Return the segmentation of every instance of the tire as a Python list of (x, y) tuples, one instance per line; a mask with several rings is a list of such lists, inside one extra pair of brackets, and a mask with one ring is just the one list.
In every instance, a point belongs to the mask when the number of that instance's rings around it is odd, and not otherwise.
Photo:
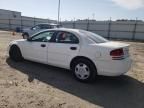
[(74, 61), (72, 65), (72, 69), (71, 69), (75, 78), (79, 81), (84, 82), (91, 82), (95, 80), (97, 75), (97, 71), (95, 66), (90, 60), (84, 59), (79, 59), (75, 61)]
[(24, 39), (28, 39), (29, 37), (28, 33), (24, 33), (22, 34), (23, 38)]
[(18, 62), (23, 60), (23, 58), (20, 50), (18, 46), (14, 45), (12, 46), (11, 47), (9, 53), (10, 58), (15, 61)]

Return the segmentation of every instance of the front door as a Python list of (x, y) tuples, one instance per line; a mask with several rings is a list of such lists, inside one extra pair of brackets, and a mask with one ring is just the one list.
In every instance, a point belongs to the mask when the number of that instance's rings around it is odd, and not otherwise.
[(47, 60), (48, 54), (47, 56), (48, 52), (47, 54), (48, 50), (48, 42), (51, 38), (54, 33), (55, 32), (48, 31), (44, 31), (46, 32), (42, 32), (32, 37), (29, 41), (25, 41), (24, 45), (23, 46), (23, 51), (24, 49), (23, 54), (24, 58), (28, 59), (29, 60), (35, 61), (47, 64)]

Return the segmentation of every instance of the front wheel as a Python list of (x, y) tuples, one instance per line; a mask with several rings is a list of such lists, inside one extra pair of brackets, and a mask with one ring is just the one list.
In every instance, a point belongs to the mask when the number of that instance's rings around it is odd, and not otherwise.
[(80, 60), (76, 60), (74, 63), (72, 67), (73, 74), (76, 79), (83, 82), (89, 82), (95, 80), (97, 73), (95, 66), (91, 61), (83, 59), (78, 59)]
[(19, 48), (19, 47), (16, 46), (16, 45), (12, 45), (14, 46), (11, 46), (9, 53), (9, 55), (11, 59), (18, 62), (18, 61), (22, 61), (23, 59), (21, 52)]

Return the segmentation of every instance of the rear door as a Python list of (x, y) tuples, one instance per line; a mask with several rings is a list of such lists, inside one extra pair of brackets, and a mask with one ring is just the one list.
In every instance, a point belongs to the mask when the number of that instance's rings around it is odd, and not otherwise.
[(54, 36), (56, 37), (52, 40), (53, 41), (49, 43), (48, 48), (48, 63), (54, 65), (66, 68), (69, 68), (69, 66), (71, 59), (77, 55), (79, 51), (80, 46), (79, 43), (79, 38), (75, 35), (69, 32), (60, 31)]

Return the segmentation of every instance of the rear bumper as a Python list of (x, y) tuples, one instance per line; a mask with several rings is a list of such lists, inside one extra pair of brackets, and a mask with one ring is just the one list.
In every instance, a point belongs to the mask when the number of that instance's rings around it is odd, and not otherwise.
[(114, 60), (102, 61), (96, 62), (99, 63), (95, 66), (97, 66), (98, 74), (98, 75), (113, 76), (119, 76), (127, 72), (128, 72), (131, 67), (132, 61), (130, 58), (125, 58), (127, 59), (119, 60)]

